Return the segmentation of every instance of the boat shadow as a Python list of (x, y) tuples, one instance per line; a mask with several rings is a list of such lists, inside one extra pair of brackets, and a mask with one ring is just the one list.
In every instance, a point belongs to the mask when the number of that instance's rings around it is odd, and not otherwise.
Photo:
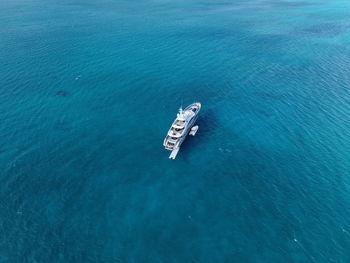
[(205, 142), (207, 138), (207, 137), (211, 136), (214, 132), (219, 126), (217, 117), (215, 111), (211, 110), (206, 110), (204, 113), (200, 114), (195, 124), (199, 126), (199, 129), (194, 137), (188, 134), (187, 137), (183, 143), (182, 143), (180, 152), (180, 156), (186, 157), (189, 152), (194, 151), (197, 145)]

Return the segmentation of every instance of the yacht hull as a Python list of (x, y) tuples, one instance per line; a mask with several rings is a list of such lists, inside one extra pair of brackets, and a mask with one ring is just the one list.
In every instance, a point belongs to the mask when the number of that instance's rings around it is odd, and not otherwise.
[(201, 108), (201, 103), (197, 102), (187, 106), (183, 111), (180, 107), (179, 114), (178, 112), (177, 117), (170, 128), (167, 135), (164, 140), (163, 144), (165, 149), (173, 151), (169, 158), (174, 160), (179, 150), (181, 145), (184, 141), (197, 120), (199, 112)]

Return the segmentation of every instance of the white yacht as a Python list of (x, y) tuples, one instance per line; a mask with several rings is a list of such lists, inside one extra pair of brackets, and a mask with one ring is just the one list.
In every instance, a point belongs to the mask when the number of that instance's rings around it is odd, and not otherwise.
[(163, 144), (167, 150), (171, 150), (172, 152), (169, 158), (174, 160), (179, 150), (181, 145), (185, 139), (188, 133), (194, 136), (198, 130), (198, 126), (194, 126), (196, 119), (197, 121), (198, 114), (201, 108), (201, 103), (197, 102), (190, 105), (184, 109), (180, 108), (176, 118), (168, 132)]

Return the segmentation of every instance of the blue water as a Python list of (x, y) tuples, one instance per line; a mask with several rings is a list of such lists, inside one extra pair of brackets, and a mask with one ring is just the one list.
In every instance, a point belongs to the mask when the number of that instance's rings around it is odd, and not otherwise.
[[(58, 262), (193, 263), (245, 262), (349, 263), (350, 257), (350, 2), (343, 0), (279, 0), (128, 0), (1, 0), (0, 6), (0, 262)], [(199, 100), (203, 106), (198, 122), (200, 129), (195, 138), (188, 138), (175, 161), (168, 160), (169, 152), (162, 148), (163, 139), (181, 103), (185, 106)]]

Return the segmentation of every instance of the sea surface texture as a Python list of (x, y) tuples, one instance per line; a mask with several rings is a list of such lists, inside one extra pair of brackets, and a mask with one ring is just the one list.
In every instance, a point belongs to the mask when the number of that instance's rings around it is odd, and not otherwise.
[[(0, 6), (0, 263), (281, 263), (350, 263), (350, 2), (342, 0), (107, 0), (1, 0)], [(187, 138), (176, 160), (168, 160), (169, 152), (162, 147), (163, 140), (181, 104), (185, 106), (196, 101), (203, 103), (198, 121), (199, 131), (195, 137)]]

